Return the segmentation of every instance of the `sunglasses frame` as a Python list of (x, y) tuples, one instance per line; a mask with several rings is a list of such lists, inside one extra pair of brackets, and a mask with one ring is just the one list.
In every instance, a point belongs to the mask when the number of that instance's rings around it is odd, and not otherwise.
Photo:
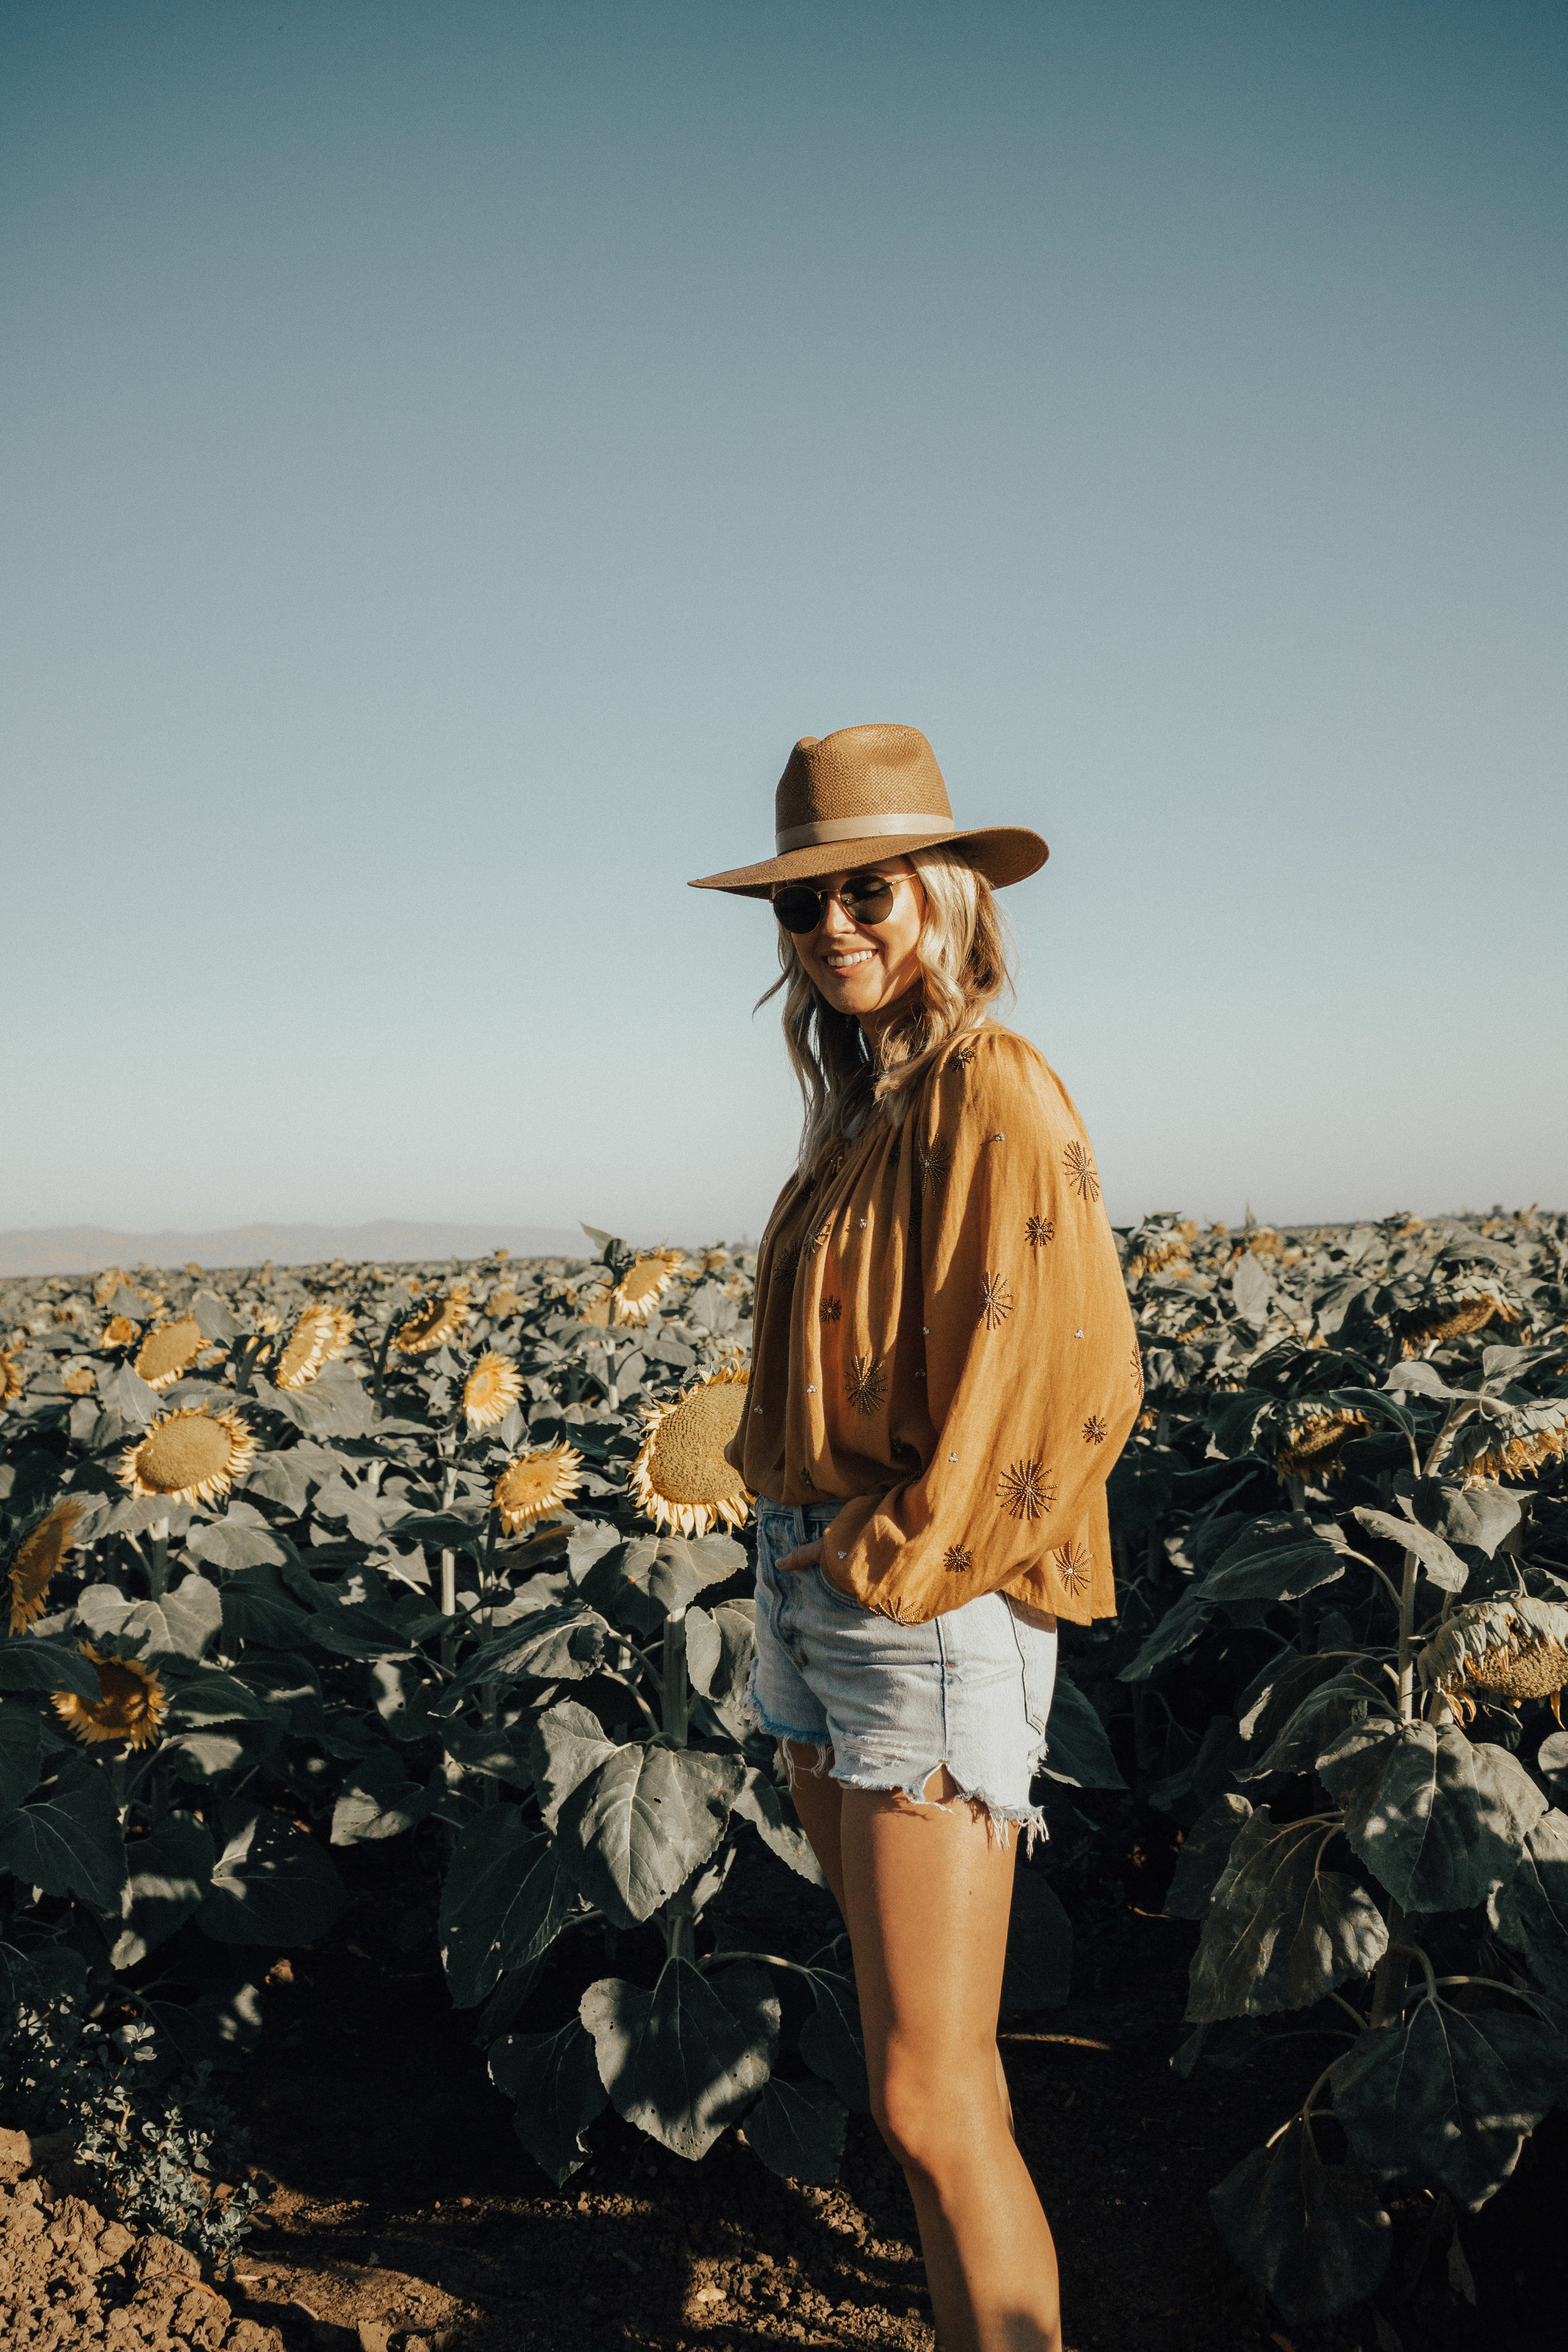
[[(881, 875), (868, 868), (864, 874), (851, 874), (839, 890), (828, 891), (816, 888), (805, 881), (783, 885), (769, 903), (781, 925), (793, 938), (807, 937), (820, 927), (829, 903), (837, 903), (852, 921), (874, 929), (890, 919), (899, 885), (908, 877)], [(846, 902), (842, 892), (858, 881), (876, 879), (890, 895), (886, 913), (873, 919), (857, 911)], [(816, 901), (816, 912), (812, 923), (796, 929), (776, 912), (782, 900), (795, 892), (811, 895)]]

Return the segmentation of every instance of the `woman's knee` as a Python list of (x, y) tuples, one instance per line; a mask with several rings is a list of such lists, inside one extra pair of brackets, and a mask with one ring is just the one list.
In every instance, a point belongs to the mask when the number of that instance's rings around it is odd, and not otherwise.
[(904, 2170), (937, 2180), (966, 2157), (988, 2132), (1005, 2128), (992, 2059), (977, 2074), (973, 2067), (957, 2074), (950, 2066), (940, 2074), (891, 2054), (872, 2087), (872, 2116), (889, 2150)]

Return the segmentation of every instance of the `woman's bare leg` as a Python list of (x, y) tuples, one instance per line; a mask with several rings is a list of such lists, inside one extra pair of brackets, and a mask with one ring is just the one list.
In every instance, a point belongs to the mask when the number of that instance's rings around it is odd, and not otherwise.
[[(1030, 2178), (1013, 2140), (1011, 2112), (995, 2036), (1016, 1847), (997, 1845), (983, 1815), (961, 1801), (940, 1811), (893, 1795), (849, 1790), (811, 1771), (815, 1753), (795, 1750), (795, 1805), (851, 1933), (877, 2122), (910, 2180), (942, 2352), (1060, 2352), (1056, 2250)], [(945, 1767), (926, 1786), (931, 1799), (953, 1793)]]

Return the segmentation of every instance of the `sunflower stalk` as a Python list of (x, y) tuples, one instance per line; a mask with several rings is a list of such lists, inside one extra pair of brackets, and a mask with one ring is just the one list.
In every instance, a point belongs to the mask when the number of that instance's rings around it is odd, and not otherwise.
[(167, 1585), (169, 1537), (170, 1519), (166, 1516), (154, 1520), (149, 1528), (149, 1550), (148, 1575), (151, 1596), (154, 1601), (162, 1600)]
[(689, 1716), (689, 1689), (686, 1649), (685, 1607), (671, 1610), (663, 1628), (662, 1728), (672, 1744), (682, 1748), (688, 1744)]

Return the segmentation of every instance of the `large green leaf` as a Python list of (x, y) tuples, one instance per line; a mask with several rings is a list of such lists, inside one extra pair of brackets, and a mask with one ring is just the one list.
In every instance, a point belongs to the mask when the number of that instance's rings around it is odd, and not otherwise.
[(705, 1587), (728, 1580), (746, 1565), (743, 1548), (729, 1537), (710, 1536), (700, 1538), (637, 1537), (601, 1555), (589, 1569), (579, 1588), (584, 1597), (616, 1623), (627, 1623), (644, 1633), (658, 1631), (669, 1612), (687, 1607)]
[(1222, 1792), (1205, 1810), (1183, 1838), (1165, 1905), (1168, 1916), (1200, 1922), (1206, 1915), (1215, 1888), (1226, 1869), (1232, 1846), (1254, 1810), (1247, 1799), (1230, 1792)]
[(1270, 1514), (1259, 1518), (1231, 1543), (1196, 1589), (1206, 1605), (1224, 1605), (1238, 1601), (1294, 1600), (1343, 1576), (1345, 1562), (1334, 1544), (1304, 1514)]
[(1461, 1910), (1482, 1902), (1512, 1874), (1523, 1836), (1547, 1806), (1544, 1795), (1514, 1757), (1496, 1744), (1470, 1742), (1457, 1725), (1368, 1723), (1350, 1728), (1319, 1760), (1319, 1775), (1344, 1806), (1346, 1832), (1353, 1850), (1407, 1911)]
[(530, 1742), (530, 1765), (543, 1819), (552, 1831), (558, 1827), (561, 1808), (572, 1792), (616, 1752), (616, 1743), (608, 1738), (595, 1715), (576, 1701), (563, 1701), (547, 1709), (535, 1722)]
[[(193, 1559), (230, 1573), (268, 1566), (278, 1567), (289, 1555), (288, 1549), (268, 1525), (257, 1518), (238, 1519), (232, 1509), (225, 1517), (192, 1529), (185, 1549)], [(304, 1508), (305, 1494), (300, 1494), (298, 1508)], [(263, 1456), (264, 1464), (270, 1464), (275, 1457)], [(288, 1463), (292, 1457), (286, 1455), (279, 1458)], [(256, 1473), (249, 1483), (256, 1486)]]
[(305, 1647), (311, 1613), (289, 1594), (276, 1563), (258, 1560), (226, 1577), (221, 1591), (225, 1645), (231, 1650), (246, 1643), (285, 1650)]
[(1332, 1832), (1316, 1819), (1279, 1826), (1263, 1806), (1250, 1816), (1237, 1836), (1204, 1918), (1201, 1940), (1191, 1964), (1187, 2019), (1199, 2023), (1308, 2008), (1346, 1979), (1369, 1972), (1387, 1946), (1387, 1926), (1371, 1897), (1344, 1874), (1322, 1869), (1322, 1852)]
[(439, 1943), (452, 2000), (458, 2009), (477, 2006), (487, 1998), (505, 1972), (522, 1969), (542, 1955), (580, 1906), (575, 1891), (559, 1867), (553, 1843), (545, 1833), (528, 1832), (515, 1805), (496, 1805), (480, 1813), (464, 1831), (454, 1850), (443, 1885), (438, 1920)]
[(686, 1654), (690, 1683), (713, 1706), (726, 1730), (742, 1740), (755, 1723), (749, 1708), (748, 1691), (752, 1665), (755, 1655), (754, 1600), (739, 1600), (722, 1603), (711, 1612), (694, 1605), (688, 1609), (685, 1620)]
[(1050, 1707), (1047, 1749), (1041, 1769), (1049, 1777), (1067, 1785), (1088, 1789), (1122, 1790), (1126, 1787), (1098, 1713), (1069, 1675), (1058, 1666)]
[(508, 2034), (492, 2046), (488, 2063), (497, 2088), (515, 2105), (514, 2126), (518, 2138), (558, 2188), (588, 2160), (585, 2128), (605, 2106), (608, 2095), (601, 2081), (595, 2042), (576, 2015), (554, 2033)]
[(1568, 1815), (1554, 1808), (1543, 1813), (1528, 1832), (1517, 1867), (1496, 1897), (1495, 1909), (1499, 1936), (1522, 1960), (1535, 1982), (1556, 2000), (1568, 2004)]
[(1444, 1590), (1454, 1592), (1462, 1591), (1469, 1574), (1467, 1565), (1442, 1536), (1411, 1519), (1374, 1508), (1356, 1507), (1352, 1515), (1366, 1531), (1415, 1555), (1429, 1578)]
[(583, 1995), (579, 2014), (594, 2039), (600, 2075), (619, 2115), (678, 2154), (694, 2160), (704, 2155), (725, 2127), (740, 2120), (767, 2081), (778, 2040), (779, 2002), (763, 1971), (742, 1965), (729, 1966), (706, 1978), (690, 1961), (673, 1957), (665, 1962), (652, 1995), (619, 1979), (601, 1979)]
[(1479, 1549), (1489, 1559), (1494, 1557), (1500, 1545), (1520, 1522), (1521, 1508), (1520, 1497), (1486, 1486), (1471, 1487), (1434, 1478), (1416, 1477), (1407, 1470), (1394, 1479), (1395, 1495), (1407, 1497), (1419, 1520), (1452, 1544), (1463, 1543)]
[(1020, 1861), (1015, 1873), (1004, 1978), (1000, 1999), (1003, 2009), (1024, 2010), (1060, 2007), (1068, 1998), (1073, 1958), (1072, 1924), (1040, 1864)]
[(0, 1700), (0, 1818), (23, 1801), (38, 1780), (42, 1727), (38, 1706), (21, 1696), (11, 1696)]
[(784, 1797), (769, 1776), (754, 1766), (748, 1766), (743, 1784), (731, 1801), (731, 1812), (752, 1824), (771, 1852), (810, 1884), (825, 1887), (827, 1883), (805, 1832), (785, 1812)]
[(1292, 1774), (1314, 1766), (1319, 1757), (1351, 1726), (1363, 1723), (1375, 1698), (1382, 1704), (1377, 1686), (1363, 1671), (1352, 1667), (1309, 1684), (1302, 1697), (1255, 1762), (1247, 1764), (1237, 1776), (1244, 1780), (1266, 1779), (1280, 1773)]
[(1493, 2010), (1462, 2012), (1425, 1997), (1406, 2024), (1365, 2031), (1331, 2071), (1335, 2110), (1361, 2162), (1376, 2174), (1447, 2192), (1473, 2208), (1490, 2197), (1513, 2170), (1524, 2138), (1568, 2088), (1568, 2050), (1556, 2028), (1535, 2017)]
[(833, 2091), (816, 2079), (787, 2083), (772, 2075), (756, 2104), (745, 2117), (742, 2137), (767, 2168), (784, 2179), (826, 2186), (837, 2180), (847, 2130), (847, 2110)]
[(1200, 1638), (1207, 1626), (1211, 1605), (1201, 1592), (1190, 1587), (1184, 1590), (1160, 1619), (1128, 1665), (1120, 1670), (1118, 1679), (1130, 1683), (1145, 1679)]
[(121, 1932), (110, 1951), (110, 1963), (117, 1970), (134, 1967), (195, 1914), (209, 1892), (216, 1856), (212, 1838), (205, 1825), (186, 1813), (170, 1812), (142, 1839), (133, 1840), (127, 1848), (128, 1879), (122, 1899)]
[(856, 1988), (851, 1980), (837, 1973), (814, 1967), (808, 1973), (815, 2011), (800, 2028), (799, 2043), (801, 2056), (815, 2074), (829, 2082), (848, 2108), (857, 2113), (869, 2113), (869, 2088)]
[(504, 1683), (528, 1679), (555, 1682), (585, 1678), (598, 1669), (614, 1630), (597, 1612), (575, 1594), (527, 1615), (502, 1634), (482, 1644), (470, 1657), (454, 1687), (459, 1695), (485, 1682)]
[(124, 1844), (107, 1772), (79, 1756), (63, 1756), (54, 1779), (40, 1794), (0, 1821), (0, 1872), (10, 1872), (25, 1885), (37, 1885), (47, 1896), (81, 1898), (104, 1919), (118, 1919), (126, 1874)]
[(1357, 2169), (1321, 2164), (1309, 2136), (1295, 2123), (1271, 2148), (1253, 2150), (1208, 2196), (1220, 2240), (1238, 2264), (1263, 2285), (1288, 2324), (1307, 2324), (1329, 2318), (1374, 2292), (1386, 2273), (1393, 2245), (1392, 2221), (1372, 2183)]
[(744, 1782), (746, 1768), (742, 1758), (636, 1741), (616, 1748), (560, 1805), (556, 1823), (563, 1863), (583, 1893), (616, 1925), (626, 1928), (647, 1918), (708, 1860), (723, 1835), (731, 1804)]
[(78, 1646), (64, 1642), (22, 1634), (0, 1641), (0, 1692), (72, 1693), (97, 1703), (101, 1696), (98, 1676), (92, 1664), (83, 1657)]
[(439, 1784), (426, 1788), (410, 1777), (402, 1759), (392, 1749), (382, 1749), (350, 1766), (333, 1808), (329, 1843), (337, 1846), (382, 1842), (405, 1832), (435, 1809), (441, 1793)]
[(331, 1927), (346, 1906), (348, 1895), (322, 1845), (276, 1813), (258, 1811), (244, 1821), (231, 1835), (213, 1872), (212, 1889), (196, 1915), (201, 1928), (216, 1942), (231, 1944), (302, 1944), (313, 1941)]

